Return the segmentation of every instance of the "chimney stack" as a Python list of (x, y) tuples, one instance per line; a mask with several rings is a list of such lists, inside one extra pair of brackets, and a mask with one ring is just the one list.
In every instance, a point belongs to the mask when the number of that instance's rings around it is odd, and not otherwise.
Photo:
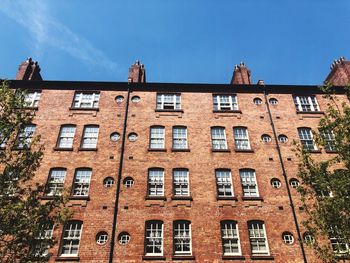
[(249, 69), (247, 68), (243, 62), (241, 62), (240, 65), (235, 65), (232, 78), (231, 80), (231, 84), (252, 84), (251, 79), (251, 73)]
[(22, 62), (19, 66), (16, 76), (16, 80), (28, 80), (41, 81), (42, 79), (40, 72), (41, 71), (40, 67), (36, 61), (34, 62), (30, 56), (27, 60)]
[(135, 60), (137, 61), (129, 68), (128, 82), (135, 83), (145, 83), (146, 81), (146, 76), (145, 69), (143, 64), (141, 64), (139, 60)]
[(331, 66), (331, 70), (327, 77), (324, 83), (328, 83), (334, 86), (344, 86), (350, 83), (350, 61), (345, 60), (344, 56), (339, 58), (340, 59), (334, 60), (334, 61)]

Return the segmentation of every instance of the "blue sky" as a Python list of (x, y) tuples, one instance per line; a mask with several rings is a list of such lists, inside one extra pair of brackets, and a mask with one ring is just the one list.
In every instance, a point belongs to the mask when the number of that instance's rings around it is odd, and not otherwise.
[(0, 78), (14, 79), (19, 63), (29, 56), (38, 61), (42, 69), (42, 75), (45, 80), (126, 81), (129, 67), (137, 58), (146, 66), (147, 82), (206, 83), (229, 83), (234, 65), (242, 61), (251, 69), (254, 83), (263, 78), (267, 84), (321, 84), (329, 72), (329, 67), (333, 60), (343, 56), (350, 59), (350, 35), (348, 31), (350, 24), (350, 0), (344, 0), (146, 0), (73, 0), (17, 0), (0, 0), (0, 9), (1, 44), (0, 53), (1, 62), (0, 71)]

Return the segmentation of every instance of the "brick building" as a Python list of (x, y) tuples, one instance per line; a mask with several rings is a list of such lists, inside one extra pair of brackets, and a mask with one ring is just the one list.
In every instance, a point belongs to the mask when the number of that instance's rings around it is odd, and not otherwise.
[[(70, 204), (75, 216), (63, 227), (54, 227), (47, 234), (57, 237), (58, 245), (50, 249), (50, 262), (62, 261), (69, 262), (230, 262), (318, 262), (309, 248), (297, 240), (310, 238), (300, 224), (303, 215), (297, 191), (297, 160), (292, 150), (292, 140), (299, 140), (321, 159), (333, 154), (332, 148), (321, 149), (312, 140), (311, 128), (316, 128), (327, 106), (318, 86), (265, 85), (263, 81), (252, 84), (251, 73), (243, 63), (234, 67), (231, 84), (193, 84), (147, 83), (144, 65), (137, 62), (130, 67), (128, 82), (43, 81), (38, 64), (29, 59), (21, 63), (15, 80), (11, 81), (12, 87), (29, 89), (28, 104), (36, 110), (35, 121), (29, 130), (40, 134), (45, 147), (44, 158), (36, 179), (47, 183), (48, 193), (42, 199), (49, 199), (63, 189), (70, 189)], [(342, 58), (332, 65), (332, 69), (326, 80), (340, 86), (350, 81), (350, 63)], [(340, 101), (348, 100), (339, 86), (337, 95)]]

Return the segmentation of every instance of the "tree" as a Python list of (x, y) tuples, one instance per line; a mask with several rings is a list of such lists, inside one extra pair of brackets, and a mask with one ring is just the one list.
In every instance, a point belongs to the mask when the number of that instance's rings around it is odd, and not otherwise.
[[(334, 152), (328, 160), (316, 160), (312, 154), (299, 144), (297, 148), (297, 154), (301, 161), (299, 167), (299, 176), (302, 181), (299, 190), (304, 207), (306, 218), (302, 223), (307, 229), (306, 235), (304, 235), (304, 241), (313, 248), (317, 256), (325, 262), (329, 263), (333, 263), (350, 257), (350, 250), (349, 246), (350, 242), (350, 108), (347, 103), (339, 101), (335, 95), (330, 84), (321, 88), (327, 94), (324, 96), (328, 101), (328, 108), (323, 118), (320, 120), (318, 130), (313, 130), (313, 134), (316, 144), (323, 146), (326, 150)], [(349, 87), (344, 90), (349, 94)]]
[(64, 195), (58, 196), (49, 201), (44, 201), (39, 198), (45, 194), (45, 187), (43, 184), (35, 183), (33, 179), (43, 157), (43, 145), (40, 144), (40, 136), (33, 136), (35, 127), (32, 123), (35, 114), (34, 110), (26, 107), (26, 95), (25, 91), (10, 89), (7, 81), (1, 81), (0, 90), (0, 211), (0, 254), (1, 262), (45, 262), (49, 256), (45, 253), (49, 247), (53, 245), (54, 241), (51, 237), (53, 225), (62, 222), (70, 216), (69, 212), (65, 206), (65, 200)]

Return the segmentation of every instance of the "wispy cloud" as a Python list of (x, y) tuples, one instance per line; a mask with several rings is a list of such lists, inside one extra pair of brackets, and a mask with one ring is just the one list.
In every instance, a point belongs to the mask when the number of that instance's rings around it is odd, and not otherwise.
[(106, 56), (102, 51), (98, 49), (89, 41), (71, 30), (65, 25), (53, 17), (50, 16), (49, 6), (47, 1), (36, 0), (24, 1), (1, 0), (0, 5), (0, 10), (8, 16), (13, 19), (27, 30), (33, 38), (34, 48), (33, 52), (38, 53), (45, 45), (49, 45), (64, 51), (68, 53), (72, 56), (81, 60), (85, 63), (91, 66), (98, 66), (110, 70), (117, 70), (117, 64), (106, 57)]

